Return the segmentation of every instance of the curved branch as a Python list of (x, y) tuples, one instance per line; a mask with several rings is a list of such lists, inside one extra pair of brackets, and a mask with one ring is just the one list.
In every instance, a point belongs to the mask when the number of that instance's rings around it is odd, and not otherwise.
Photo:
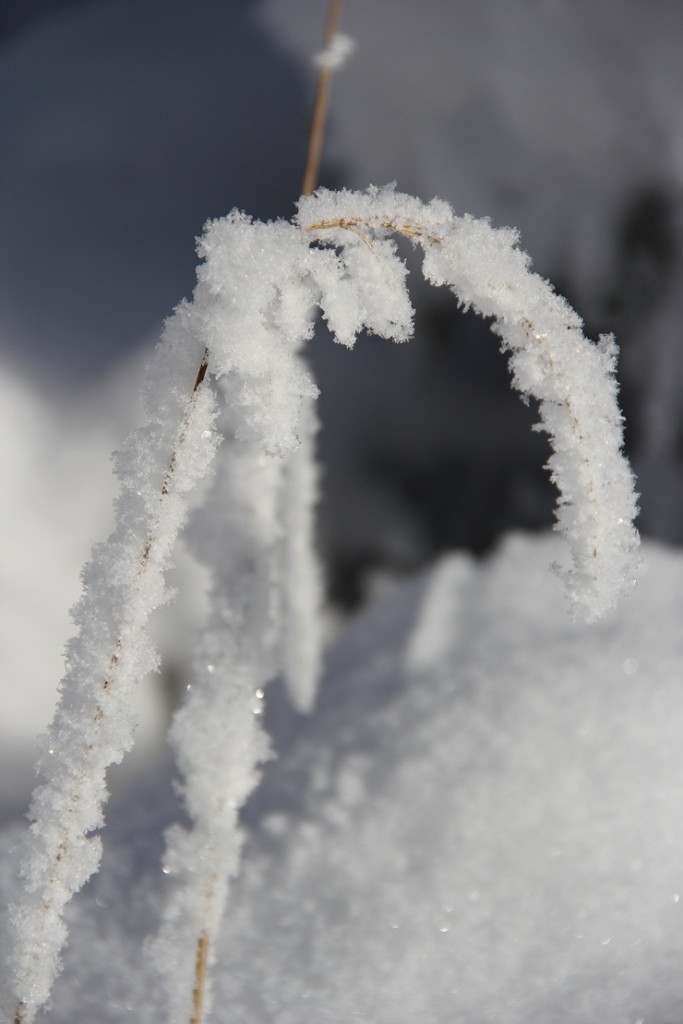
[(517, 247), (518, 233), (509, 229), (493, 229), (488, 221), (456, 216), (447, 204), (436, 200), (426, 205), (389, 187), (360, 193), (318, 191), (314, 196), (301, 198), (297, 220), (301, 228), (318, 242), (344, 248), (389, 233), (403, 235), (424, 249), (423, 276), (435, 285), (448, 285), (462, 304), (494, 319), (493, 328), (510, 354), (514, 385), (525, 396), (532, 396), (539, 402), (540, 428), (549, 435), (554, 452), (547, 464), (559, 492), (557, 525), (569, 542), (573, 564), (569, 570), (561, 570), (574, 613), (590, 623), (606, 613), (621, 594), (632, 588), (639, 564), (639, 539), (633, 523), (638, 510), (633, 475), (623, 455), (622, 419), (616, 400), (616, 346), (609, 336), (595, 344), (584, 337), (580, 318), (547, 282), (531, 271), (529, 257)]

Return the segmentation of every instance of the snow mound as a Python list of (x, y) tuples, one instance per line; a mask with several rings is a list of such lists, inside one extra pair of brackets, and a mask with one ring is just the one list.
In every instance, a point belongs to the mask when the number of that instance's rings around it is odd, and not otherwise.
[[(454, 554), (417, 582), (400, 587), (360, 617), (331, 655), (318, 709), (309, 720), (287, 714), (276, 693), (268, 711), (281, 752), (245, 813), (248, 841), (220, 943), (213, 1020), (218, 1024), (342, 1024), (358, 1019), (379, 1024), (450, 1024), (454, 1020), (519, 1024), (637, 1024), (672, 1024), (683, 1015), (683, 748), (681, 744), (683, 641), (678, 617), (683, 591), (683, 555), (646, 543), (646, 571), (635, 594), (607, 621), (589, 628), (569, 621), (548, 566), (557, 556), (560, 540), (514, 535), (484, 564)], [(49, 1019), (55, 1024), (162, 1019), (148, 965), (140, 954), (143, 934), (154, 929), (160, 898), (172, 881), (156, 860), (161, 801), (127, 809), (105, 834), (105, 870), (72, 906), (72, 939)]]
[(279, 765), (279, 792), (259, 821), (225, 930), (216, 1003), (218, 1021), (340, 1024), (359, 1019), (381, 1024), (466, 1020), (518, 1023), (681, 1020), (683, 997), (680, 963), (683, 952), (683, 759), (681, 748), (683, 642), (678, 621), (683, 584), (682, 557), (649, 545), (648, 573), (637, 596), (610, 623), (588, 629), (568, 622), (547, 570), (558, 544), (516, 536), (483, 569), (459, 555), (443, 561), (431, 575), (361, 621), (334, 657), (322, 710), (289, 759)]

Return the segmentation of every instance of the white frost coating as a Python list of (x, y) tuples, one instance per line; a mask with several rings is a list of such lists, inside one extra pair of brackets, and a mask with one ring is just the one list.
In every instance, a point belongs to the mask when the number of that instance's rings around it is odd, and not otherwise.
[(622, 418), (617, 405), (615, 372), (616, 348), (612, 339), (602, 337), (596, 346), (583, 337), (580, 317), (539, 277), (528, 270), (529, 258), (515, 247), (518, 235), (510, 230), (497, 231), (485, 222), (463, 217), (441, 244), (428, 246), (423, 271), (434, 284), (449, 284), (462, 302), (495, 319), (495, 329), (510, 352), (515, 387), (538, 400), (542, 429), (549, 434), (554, 450), (548, 465), (560, 494), (556, 524), (569, 541), (574, 567), (564, 574), (566, 588), (576, 616), (590, 622), (599, 619), (613, 606), (618, 596), (632, 588), (638, 566), (638, 536), (632, 523), (638, 510), (632, 473), (622, 453)]
[[(212, 957), (231, 878), (238, 870), (241, 839), (237, 812), (255, 785), (269, 747), (260, 726), (265, 683), (282, 672), (298, 710), (313, 707), (320, 642), (317, 609), (321, 590), (313, 555), (315, 385), (299, 353), (313, 330), (313, 309), (319, 306), (337, 340), (350, 347), (362, 328), (402, 342), (412, 333), (412, 309), (392, 234), (402, 234), (424, 247), (424, 276), (434, 284), (448, 284), (461, 302), (492, 318), (511, 359), (516, 387), (539, 400), (542, 426), (554, 444), (549, 468), (560, 491), (558, 525), (569, 541), (574, 563), (566, 584), (576, 612), (588, 620), (599, 618), (632, 583), (637, 565), (636, 501), (631, 473), (621, 453), (622, 435), (614, 377), (615, 347), (610, 338), (593, 345), (583, 337), (579, 317), (530, 269), (515, 232), (455, 214), (444, 202), (422, 203), (389, 187), (360, 193), (320, 191), (301, 200), (296, 221), (261, 224), (238, 212), (208, 224), (198, 250), (204, 259), (192, 302), (179, 305), (153, 363), (146, 394), (147, 424), (135, 433), (117, 460), (122, 487), (115, 535), (97, 549), (84, 575), (84, 596), (74, 615), (81, 631), (70, 646), (62, 699), (39, 766), (47, 781), (33, 795), (33, 825), (22, 858), (27, 891), (11, 910), (13, 956), (9, 994), (2, 996), (11, 1020), (28, 1024), (49, 995), (65, 936), (63, 906), (98, 866), (100, 841), (90, 834), (102, 825), (106, 769), (131, 746), (133, 725), (127, 703), (132, 686), (157, 663), (146, 629), (150, 611), (167, 599), (163, 575), (185, 515), (185, 495), (208, 472), (220, 433), (226, 440), (215, 484), (189, 530), (192, 549), (213, 573), (211, 617), (198, 649), (190, 694), (171, 728), (192, 828), (169, 831), (167, 861), (172, 887), (160, 934), (151, 946), (174, 1024), (185, 1024), (191, 1015), (198, 947)], [(205, 384), (191, 389), (200, 364), (215, 378), (222, 397), (219, 431), (214, 393)]]
[(569, 542), (574, 566), (562, 575), (575, 615), (589, 622), (598, 619), (613, 606), (618, 596), (632, 588), (638, 565), (638, 535), (632, 523), (638, 510), (632, 473), (622, 454), (622, 421), (616, 400), (615, 364), (616, 348), (611, 338), (601, 338), (596, 346), (583, 336), (581, 319), (547, 283), (529, 270), (529, 257), (517, 248), (518, 234), (510, 229), (493, 229), (487, 221), (455, 216), (448, 205), (436, 199), (426, 205), (389, 187), (360, 193), (320, 191), (299, 201), (298, 223), (319, 241), (346, 246), (345, 236), (353, 235), (355, 248), (362, 244), (381, 257), (375, 237), (398, 231), (421, 245), (425, 253), (423, 273), (434, 285), (448, 285), (463, 304), (494, 318), (494, 328), (510, 351), (515, 387), (539, 401), (541, 428), (549, 434), (554, 450), (548, 465), (560, 493), (557, 524)]
[(337, 32), (333, 35), (325, 49), (313, 57), (313, 62), (316, 66), (329, 68), (331, 70), (337, 70), (343, 66), (354, 52), (356, 45), (355, 40), (347, 34)]
[(159, 347), (148, 376), (145, 400), (148, 422), (133, 434), (116, 461), (122, 490), (117, 505), (117, 528), (108, 541), (96, 547), (83, 576), (84, 594), (72, 614), (80, 632), (69, 644), (59, 706), (44, 742), (38, 768), (45, 781), (34, 792), (31, 807), (32, 826), (25, 840), (21, 858), (25, 890), (9, 911), (13, 956), (1, 1002), (10, 1019), (28, 1024), (47, 998), (60, 965), (60, 952), (67, 933), (62, 917), (65, 904), (99, 866), (101, 841), (92, 833), (103, 825), (102, 807), (107, 795), (105, 771), (131, 747), (134, 724), (129, 708), (130, 693), (141, 677), (156, 667), (157, 655), (146, 629), (151, 611), (168, 599), (163, 580), (175, 539), (185, 516), (187, 494), (206, 473), (216, 449), (215, 400), (206, 386), (190, 391), (203, 353), (188, 324), (187, 310), (183, 306), (168, 327), (165, 344)]
[(198, 250), (205, 260), (199, 270), (193, 305), (203, 319), (210, 371), (218, 376), (227, 376), (231, 389), (225, 400), (234, 413), (233, 429), (236, 437), (282, 457), (296, 447), (299, 412), (304, 398), (317, 396), (317, 390), (304, 364), (295, 356), (313, 330), (311, 286), (306, 277), (309, 258), (308, 241), (294, 226), (283, 222), (265, 224), (252, 221), (243, 214), (235, 213), (208, 224)]

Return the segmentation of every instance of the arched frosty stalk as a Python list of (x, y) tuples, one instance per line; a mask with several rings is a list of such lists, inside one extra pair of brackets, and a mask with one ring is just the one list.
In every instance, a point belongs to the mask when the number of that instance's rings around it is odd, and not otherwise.
[(609, 338), (594, 346), (583, 337), (579, 317), (531, 270), (514, 232), (454, 214), (445, 202), (422, 203), (389, 187), (360, 193), (320, 191), (301, 200), (295, 222), (260, 224), (237, 212), (208, 225), (199, 249), (203, 259), (192, 303), (178, 307), (151, 372), (147, 398), (149, 424), (134, 435), (118, 461), (123, 483), (116, 534), (95, 552), (76, 617), (81, 632), (69, 649), (68, 672), (41, 766), (46, 782), (33, 796), (33, 827), (24, 852), (25, 895), (13, 907), (14, 954), (10, 997), (16, 1024), (28, 1024), (49, 994), (65, 932), (60, 914), (66, 902), (98, 865), (100, 842), (89, 834), (100, 826), (105, 769), (131, 745), (128, 691), (157, 660), (145, 630), (150, 611), (164, 599), (163, 573), (184, 514), (184, 495), (206, 473), (216, 446), (213, 392), (201, 385), (205, 372), (216, 378), (222, 401), (220, 432), (226, 439), (214, 486), (190, 529), (190, 546), (213, 573), (211, 616), (198, 648), (190, 693), (171, 730), (192, 828), (169, 830), (167, 860), (172, 888), (160, 934), (151, 947), (168, 996), (170, 1024), (199, 1024), (203, 1017), (203, 981), (240, 851), (238, 810), (255, 784), (269, 746), (259, 725), (264, 685), (281, 671), (300, 710), (312, 706), (319, 637), (315, 616), (319, 587), (311, 556), (312, 506), (315, 496), (312, 403), (317, 391), (299, 354), (319, 306), (338, 342), (351, 346), (362, 329), (402, 342), (412, 334), (412, 309), (392, 234), (402, 234), (423, 247), (426, 279), (450, 287), (461, 302), (490, 317), (511, 357), (515, 385), (539, 401), (541, 421), (554, 447), (549, 467), (560, 492), (558, 523), (569, 541), (574, 567), (565, 575), (574, 610), (588, 620), (601, 616), (632, 583), (637, 563), (636, 503), (631, 473), (621, 454), (622, 433), (614, 377), (614, 346)]
[[(517, 247), (518, 233), (511, 229), (493, 229), (486, 220), (455, 216), (449, 205), (436, 199), (426, 205), (389, 187), (360, 193), (319, 191), (300, 200), (297, 223), (320, 242), (355, 249), (367, 265), (383, 261), (379, 247), (392, 232), (404, 235), (424, 249), (423, 273), (435, 285), (448, 285), (463, 305), (494, 319), (493, 327), (510, 353), (514, 383), (523, 395), (539, 400), (540, 428), (548, 433), (554, 450), (548, 464), (559, 493), (557, 525), (569, 542), (573, 565), (562, 573), (575, 616), (589, 622), (598, 619), (612, 607), (619, 595), (632, 587), (638, 564), (638, 535), (633, 525), (637, 504), (632, 473), (622, 454), (622, 418), (617, 405), (615, 375), (616, 348), (611, 337), (602, 337), (596, 346), (583, 336), (581, 319), (547, 282), (529, 270), (530, 258)], [(354, 329), (353, 316), (335, 306), (327, 311), (332, 328), (344, 341)]]
[[(569, 537), (576, 565), (568, 586), (576, 607), (588, 618), (596, 617), (631, 583), (636, 560), (635, 503), (630, 472), (621, 455), (621, 421), (616, 405), (611, 344), (592, 345), (581, 335), (579, 319), (528, 266), (528, 258), (516, 248), (517, 234), (466, 218), (456, 218), (445, 203), (423, 204), (390, 188), (359, 193), (321, 191), (301, 200), (295, 224), (256, 224), (237, 214), (211, 225), (201, 247), (206, 260), (199, 279), (215, 298), (208, 324), (210, 368), (228, 379), (227, 407), (235, 440), (226, 453), (230, 467), (193, 533), (215, 578), (211, 621), (200, 651), (193, 689), (171, 732), (184, 778), (183, 791), (194, 829), (169, 832), (167, 861), (175, 880), (162, 931), (151, 947), (169, 994), (171, 1024), (201, 1021), (204, 966), (213, 953), (230, 875), (237, 870), (239, 846), (238, 809), (257, 779), (256, 766), (268, 753), (258, 726), (261, 694), (273, 670), (285, 671), (297, 706), (312, 704), (311, 666), (317, 653), (310, 621), (317, 591), (310, 563), (311, 503), (314, 492), (308, 413), (313, 389), (302, 371), (296, 350), (311, 330), (310, 306), (318, 304), (338, 341), (351, 346), (362, 328), (402, 342), (412, 333), (412, 312), (405, 284), (406, 271), (390, 234), (402, 233), (425, 248), (424, 275), (435, 283), (449, 283), (461, 301), (496, 319), (496, 328), (510, 350), (517, 387), (539, 399), (543, 424), (554, 440), (553, 475), (561, 490), (561, 525)], [(225, 552), (223, 565), (215, 564), (218, 550)]]

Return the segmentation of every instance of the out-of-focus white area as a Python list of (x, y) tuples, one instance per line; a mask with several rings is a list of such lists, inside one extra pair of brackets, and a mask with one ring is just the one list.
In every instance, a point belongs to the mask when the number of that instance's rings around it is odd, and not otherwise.
[[(588, 629), (570, 622), (548, 565), (561, 555), (558, 538), (516, 535), (480, 566), (467, 556), (450, 556), (416, 581), (398, 588), (360, 616), (330, 656), (319, 707), (313, 717), (283, 726), (276, 692), (268, 702), (281, 752), (247, 810), (248, 837), (241, 873), (233, 886), (216, 967), (215, 1022), (295, 1024), (308, 1020), (331, 1024), (363, 1018), (381, 1024), (441, 1023), (460, 1018), (511, 1024), (676, 1021), (683, 1007), (680, 961), (683, 950), (681, 871), (683, 776), (680, 736), (683, 653), (678, 611), (683, 597), (683, 559), (672, 550), (648, 543), (641, 586), (610, 620)], [(55, 1024), (118, 1024), (129, 1017), (164, 1019), (162, 996), (141, 950), (144, 936), (157, 927), (159, 906), (174, 877), (161, 871), (160, 825), (171, 814), (164, 791), (147, 790), (111, 809), (103, 872), (72, 906), (70, 944), (49, 1020)], [(11, 886), (12, 858), (0, 858), (0, 890)], [(194, 956), (194, 936), (187, 936), (187, 957)]]

